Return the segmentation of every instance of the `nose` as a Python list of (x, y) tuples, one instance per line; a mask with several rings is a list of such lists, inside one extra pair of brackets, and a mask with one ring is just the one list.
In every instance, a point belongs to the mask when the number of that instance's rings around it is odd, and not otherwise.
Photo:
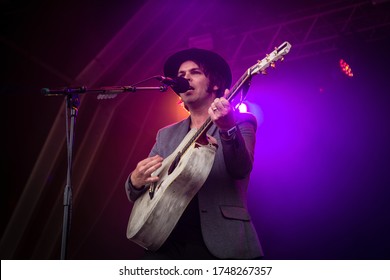
[(191, 80), (191, 77), (189, 72), (186, 72), (184, 76), (185, 79), (189, 81)]

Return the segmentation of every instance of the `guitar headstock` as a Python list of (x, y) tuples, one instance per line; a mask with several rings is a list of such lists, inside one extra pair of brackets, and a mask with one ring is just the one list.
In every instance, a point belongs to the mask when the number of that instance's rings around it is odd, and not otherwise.
[(279, 60), (283, 60), (285, 55), (289, 52), (291, 48), (291, 44), (287, 42), (285, 42), (282, 44), (277, 48), (269, 54), (265, 55), (267, 56), (261, 60), (260, 60), (253, 66), (249, 69), (250, 75), (260, 74), (258, 73), (266, 74), (264, 70), (270, 66), (275, 68), (275, 62)]
[(276, 61), (283, 60), (284, 55), (290, 52), (291, 45), (287, 42), (285, 42), (282, 44), (272, 52), (269, 54), (267, 54), (265, 58), (259, 61), (254, 65), (247, 70), (239, 80), (232, 88), (227, 98), (229, 101), (233, 100), (241, 88), (242, 89), (246, 85), (246, 90), (241, 94), (241, 98), (240, 103), (245, 97), (247, 91), (249, 87), (252, 75), (259, 74), (259, 73), (266, 74), (264, 70), (270, 66), (274, 67)]

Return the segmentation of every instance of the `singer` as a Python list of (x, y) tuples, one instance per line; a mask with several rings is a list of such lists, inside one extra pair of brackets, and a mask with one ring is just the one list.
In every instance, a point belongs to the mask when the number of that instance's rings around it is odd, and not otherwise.
[[(247, 208), (246, 195), (248, 183), (254, 160), (254, 153), (257, 122), (253, 114), (236, 112), (225, 97), (229, 94), (232, 78), (230, 67), (219, 54), (206, 50), (193, 48), (177, 52), (168, 58), (164, 65), (164, 75), (173, 79), (181, 77), (188, 81), (189, 87), (185, 92), (177, 92), (190, 114), (188, 118), (159, 130), (155, 144), (147, 158), (139, 162), (129, 176), (125, 184), (126, 193), (132, 204), (138, 200), (150, 201), (157, 198), (149, 194), (151, 185), (164, 181), (173, 174), (154, 174), (169, 160), (169, 156), (180, 146), (187, 133), (198, 130), (209, 120), (211, 125), (203, 139), (209, 143), (200, 143), (216, 149), (204, 182), (200, 180), (197, 175), (187, 178), (174, 180), (173, 184), (179, 182), (184, 189), (187, 185), (199, 183), (200, 190), (192, 197), (168, 237), (157, 250), (145, 250), (145, 259), (257, 259), (264, 256)], [(193, 165), (181, 158), (181, 165), (189, 165), (183, 168), (195, 168), (195, 174), (201, 174), (206, 164)], [(150, 234), (159, 236), (160, 227)], [(177, 162), (169, 163), (174, 169)]]

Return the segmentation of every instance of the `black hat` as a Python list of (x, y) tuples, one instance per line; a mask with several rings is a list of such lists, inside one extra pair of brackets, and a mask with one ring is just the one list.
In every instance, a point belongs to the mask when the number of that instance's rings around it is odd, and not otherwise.
[(221, 90), (231, 87), (232, 77), (231, 70), (227, 62), (218, 54), (209, 50), (194, 48), (184, 50), (180, 51), (170, 56), (166, 61), (164, 65), (164, 75), (172, 78), (177, 77), (179, 66), (184, 62), (190, 60), (200, 63), (204, 64), (208, 71), (212, 73), (217, 74), (222, 77), (225, 82)]

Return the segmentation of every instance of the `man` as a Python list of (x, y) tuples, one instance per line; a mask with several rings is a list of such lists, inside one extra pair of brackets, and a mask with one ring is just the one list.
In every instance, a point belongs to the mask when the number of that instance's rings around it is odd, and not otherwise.
[(207, 133), (210, 140), (217, 142), (218, 147), (215, 155), (215, 159), (208, 177), (198, 193), (189, 204), (167, 240), (156, 252), (146, 251), (146, 259), (253, 259), (262, 257), (262, 250), (247, 210), (246, 201), (246, 193), (254, 156), (255, 136), (257, 125), (255, 117), (251, 114), (244, 114), (234, 111), (231, 105), (224, 95), (228, 94), (232, 79), (230, 67), (220, 55), (210, 51), (194, 48), (181, 51), (169, 57), (164, 66), (164, 75), (171, 78), (182, 77), (188, 80), (190, 87), (188, 91), (179, 94), (190, 115), (187, 119), (162, 129), (158, 132), (156, 142), (148, 158), (140, 161), (126, 182), (126, 191), (130, 200), (134, 201), (144, 193), (147, 185), (160, 179), (151, 174), (162, 165), (162, 161), (173, 152), (191, 128), (199, 129), (210, 116), (213, 124)]

